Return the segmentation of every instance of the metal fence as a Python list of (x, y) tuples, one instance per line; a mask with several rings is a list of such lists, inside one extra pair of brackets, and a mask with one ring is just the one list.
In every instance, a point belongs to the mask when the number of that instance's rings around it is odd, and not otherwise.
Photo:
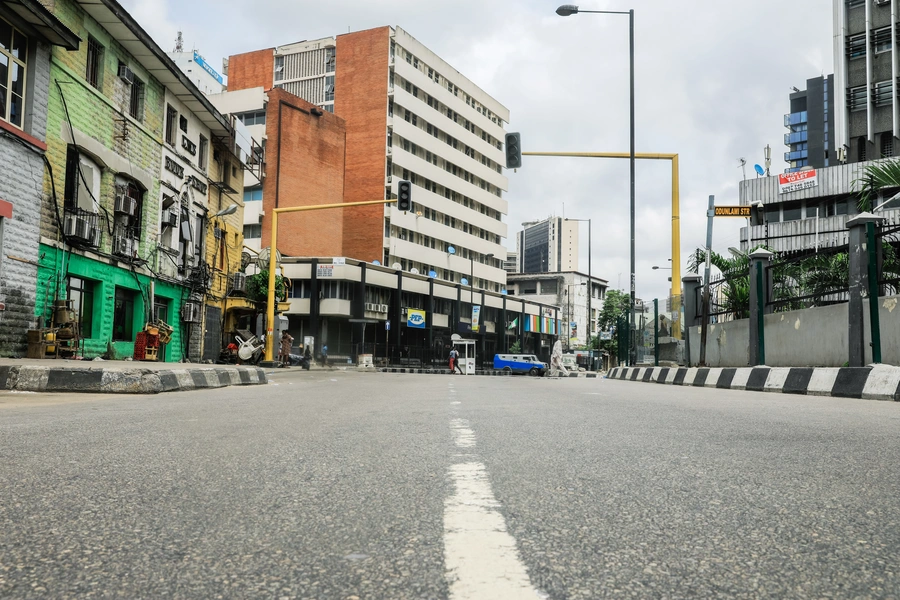
[(879, 243), (878, 272), (879, 295), (897, 295), (900, 291), (900, 225), (879, 228), (876, 233), (876, 237)]
[(849, 245), (823, 248), (816, 251), (804, 251), (780, 254), (767, 268), (765, 281), (767, 286), (766, 302), (767, 312), (784, 312), (847, 302), (849, 298)]

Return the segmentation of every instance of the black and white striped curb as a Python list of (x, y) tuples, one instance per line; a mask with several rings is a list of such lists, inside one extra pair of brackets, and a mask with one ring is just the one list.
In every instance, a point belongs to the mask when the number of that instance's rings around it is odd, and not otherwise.
[(155, 370), (137, 368), (131, 369), (68, 367), (22, 365), (18, 366), (0, 366), (0, 390), (43, 392), (156, 394), (161, 392), (180, 391), (231, 386), (267, 384), (267, 378), (263, 369), (252, 367), (210, 367), (202, 368), (198, 367)]
[(619, 367), (611, 370), (607, 378), (612, 379), (686, 386), (824, 396), (900, 401), (900, 367), (876, 365), (860, 368), (753, 367), (743, 368), (667, 368), (663, 367), (629, 368)]
[[(428, 369), (383, 367), (377, 369), (378, 372), (387, 373), (429, 374), (441, 374), (450, 375), (450, 369)], [(476, 370), (475, 375), (482, 376), (511, 376), (513, 373), (501, 370)], [(598, 378), (598, 373), (573, 373), (568, 374), (568, 378)], [(549, 374), (545, 377), (551, 378)]]

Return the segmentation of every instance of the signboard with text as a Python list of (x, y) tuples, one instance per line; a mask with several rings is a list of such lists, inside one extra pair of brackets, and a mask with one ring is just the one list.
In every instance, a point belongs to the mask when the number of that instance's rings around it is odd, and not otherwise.
[(407, 309), (407, 327), (414, 328), (424, 329), (426, 325), (426, 316), (424, 310), (414, 309)]
[(817, 176), (817, 172), (814, 168), (810, 170), (800, 171), (792, 173), (787, 173), (779, 174), (779, 191), (781, 194), (794, 192), (814, 187), (818, 185)]
[(751, 215), (751, 206), (714, 206), (714, 216), (719, 217), (721, 216), (726, 217), (738, 217), (749, 218)]
[(316, 274), (317, 278), (332, 278), (334, 275), (334, 266), (329, 264), (317, 264)]

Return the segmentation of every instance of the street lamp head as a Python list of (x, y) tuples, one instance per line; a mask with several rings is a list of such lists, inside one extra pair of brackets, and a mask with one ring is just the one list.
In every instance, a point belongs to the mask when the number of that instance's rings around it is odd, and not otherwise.
[(579, 9), (577, 5), (565, 4), (567, 5), (561, 5), (555, 12), (560, 16), (570, 16), (579, 12)]
[(232, 204), (214, 214), (214, 217), (218, 217), (225, 216), (233, 214), (237, 211), (238, 205)]

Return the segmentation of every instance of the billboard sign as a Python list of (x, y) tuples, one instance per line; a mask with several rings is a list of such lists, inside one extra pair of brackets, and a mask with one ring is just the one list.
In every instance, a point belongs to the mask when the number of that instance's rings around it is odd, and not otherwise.
[(809, 170), (801, 171), (790, 173), (779, 174), (779, 192), (782, 194), (794, 192), (818, 186), (817, 176), (817, 172), (814, 168)]
[(195, 51), (193, 54), (193, 58), (194, 62), (198, 65), (211, 76), (221, 85), (225, 85), (224, 78), (217, 72)]
[(425, 311), (417, 309), (407, 309), (407, 327), (414, 328), (424, 329), (426, 324)]

